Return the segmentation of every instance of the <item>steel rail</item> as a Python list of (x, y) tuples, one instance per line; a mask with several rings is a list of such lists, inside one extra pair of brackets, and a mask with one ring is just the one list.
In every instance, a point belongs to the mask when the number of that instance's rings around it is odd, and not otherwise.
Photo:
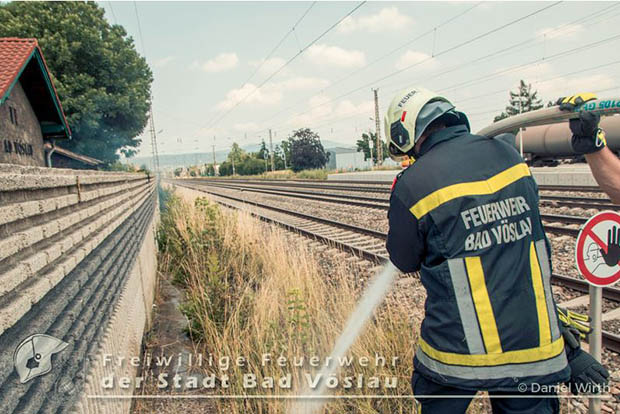
[(580, 186), (558, 185), (539, 185), (539, 191), (552, 191), (575, 192), (594, 192), (598, 193), (603, 191), (599, 187), (593, 186)]
[[(387, 202), (381, 204), (379, 200), (369, 203), (360, 201), (346, 200), (347, 196), (327, 195), (311, 195), (297, 191), (287, 190), (266, 190), (240, 186), (234, 186), (208, 183), (203, 181), (194, 185), (203, 186), (209, 186), (231, 190), (240, 189), (243, 191), (253, 192), (271, 195), (307, 199), (318, 201), (359, 206), (369, 208), (388, 210), (389, 206)], [(543, 221), (583, 225), (588, 219), (581, 217), (563, 215), (541, 214), (540, 216)], [(555, 234), (568, 235), (576, 237), (580, 230), (570, 228), (551, 225), (544, 225), (545, 230)]]
[[(237, 189), (243, 191), (275, 195), (282, 195), (288, 197), (307, 199), (318, 201), (329, 202), (340, 204), (344, 204), (362, 207), (387, 210), (389, 207), (387, 200), (375, 199), (367, 197), (319, 193), (315, 192), (300, 191), (279, 189), (265, 189), (249, 186), (222, 184), (200, 184), (219, 188), (232, 189)], [(358, 201), (359, 199), (366, 200), (374, 200), (373, 202), (363, 201)]]
[[(247, 204), (304, 219), (329, 225), (385, 240), (388, 235), (385, 233), (306, 214), (287, 210), (277, 207), (207, 190), (201, 186), (175, 183), (177, 184), (219, 197)], [(271, 223), (308, 237), (334, 246), (341, 250), (351, 252), (359, 256), (376, 263), (381, 263), (387, 261), (388, 257), (353, 245), (347, 242), (339, 241), (304, 228), (300, 226), (284, 222), (252, 211), (247, 212), (254, 217), (266, 222)], [(582, 292), (588, 292), (588, 285), (586, 281), (569, 276), (557, 274), (552, 274), (552, 283), (559, 285)], [(603, 346), (608, 349), (620, 353), (620, 336), (603, 330), (602, 334)], [(605, 287), (603, 291), (603, 297), (616, 302), (620, 301), (620, 289), (615, 287)], [(229, 208), (240, 210), (238, 206), (219, 200), (215, 201)]]
[[(208, 190), (200, 187), (194, 189), (228, 199), (247, 204), (253, 205), (260, 208), (264, 208), (285, 214), (292, 215), (297, 217), (311, 220), (348, 230), (375, 237), (384, 239), (387, 237), (387, 233), (339, 222), (321, 217), (309, 215), (307, 214), (289, 210), (278, 207), (228, 195)], [(186, 184), (180, 184), (186, 186)]]
[(620, 336), (616, 334), (606, 331), (602, 331), (602, 345), (609, 350), (613, 351), (620, 354)]
[[(362, 193), (367, 192), (382, 193), (391, 194), (391, 183), (387, 182), (373, 181), (357, 181), (353, 180), (345, 181), (333, 181), (332, 184), (326, 184), (326, 180), (274, 180), (252, 179), (222, 179), (218, 178), (200, 179), (183, 179), (198, 182), (223, 184), (227, 183), (239, 185), (250, 185), (270, 187), (272, 186), (283, 187), (294, 187), (314, 189), (333, 190), (347, 192), (358, 192)], [(598, 187), (585, 186), (539, 185), (539, 191), (585, 192), (594, 192), (598, 193), (603, 191)], [(601, 201), (610, 203), (609, 198), (601, 199), (582, 197), (586, 199), (598, 200), (592, 202), (599, 202)], [(561, 196), (541, 194), (541, 198), (563, 197)], [(341, 185), (336, 183), (357, 184), (362, 184), (362, 186)]]
[[(189, 186), (185, 183), (181, 184), (176, 184), (185, 186), (220, 197), (266, 209), (326, 224), (344, 229), (378, 238), (384, 240), (387, 238), (387, 233), (348, 224), (324, 218), (293, 211), (274, 206), (245, 199), (209, 190), (201, 186), (193, 185)], [(552, 280), (569, 288), (583, 292), (587, 292), (589, 284), (586, 281), (569, 276), (557, 274), (553, 274)], [(604, 298), (614, 301), (620, 301), (620, 288), (612, 287), (604, 289)], [(574, 232), (579, 230), (572, 229)]]
[[(345, 191), (371, 192), (386, 193), (390, 193), (390, 189), (388, 185), (380, 187), (356, 187), (336, 185), (317, 184), (313, 183), (289, 182), (285, 182), (284, 180), (278, 181), (249, 180), (245, 182), (251, 182), (252, 184), (266, 186), (280, 186), (309, 188), (324, 189), (335, 189)], [(211, 182), (220, 182), (237, 183), (241, 180), (210, 179), (189, 179), (194, 181)]]
[[(279, 185), (278, 189), (259, 191), (265, 187), (255, 180), (233, 180), (226, 182), (222, 180), (197, 180), (194, 182), (208, 183), (208, 185), (242, 189), (256, 192), (273, 191), (288, 192), (293, 198), (295, 194), (301, 194), (320, 197), (329, 197), (339, 199), (342, 203), (372, 208), (383, 208), (375, 203), (387, 203), (388, 199), (355, 195), (326, 193), (322, 192), (285, 189), (289, 185), (285, 182), (269, 184), (269, 186)], [(589, 209), (593, 208), (598, 209), (620, 210), (620, 205), (613, 204), (608, 198), (582, 197), (574, 197), (558, 195), (547, 195), (544, 194), (540, 195), (540, 202), (553, 202), (559, 206), (565, 206), (573, 208), (578, 208)], [(342, 189), (335, 186), (328, 185), (320, 188), (324, 190), (364, 192), (363, 189), (355, 188), (351, 189), (349, 187)], [(355, 200), (370, 203), (353, 203), (348, 200)], [(316, 199), (320, 201), (330, 201), (328, 200)], [(312, 197), (298, 197), (312, 199)]]

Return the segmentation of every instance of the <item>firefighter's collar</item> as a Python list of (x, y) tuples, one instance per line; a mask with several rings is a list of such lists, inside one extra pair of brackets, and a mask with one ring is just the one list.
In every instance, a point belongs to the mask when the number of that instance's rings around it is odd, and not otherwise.
[(428, 152), (432, 147), (441, 142), (449, 140), (460, 136), (469, 133), (466, 125), (456, 125), (439, 130), (426, 138), (422, 144), (419, 152), (416, 158), (421, 156)]

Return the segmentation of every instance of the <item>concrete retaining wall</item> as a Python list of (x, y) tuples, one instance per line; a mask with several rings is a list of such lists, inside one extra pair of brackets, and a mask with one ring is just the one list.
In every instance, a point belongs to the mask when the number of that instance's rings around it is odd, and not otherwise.
[[(139, 356), (143, 331), (150, 323), (150, 313), (154, 295), (156, 268), (155, 228), (158, 210), (154, 181), (143, 174), (109, 173), (19, 166), (0, 164), (0, 405), (2, 413), (127, 413), (132, 400), (107, 400), (91, 398), (96, 394), (102, 394), (100, 380), (108, 374), (135, 376), (135, 369), (127, 366), (101, 366), (102, 355), (106, 353), (119, 357)], [(63, 350), (51, 356), (51, 372), (22, 383), (14, 366), (14, 352), (24, 340), (34, 334), (47, 334), (68, 343)], [(131, 389), (122, 394), (133, 394)]]

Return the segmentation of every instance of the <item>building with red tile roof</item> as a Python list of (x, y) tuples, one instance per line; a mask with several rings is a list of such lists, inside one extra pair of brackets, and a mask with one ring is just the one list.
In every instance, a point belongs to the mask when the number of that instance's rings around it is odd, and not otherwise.
[(44, 146), (45, 141), (52, 142), (52, 148), (56, 140), (71, 139), (71, 132), (42, 52), (36, 39), (0, 38), (0, 163), (11, 163), (25, 165), (49, 165)]

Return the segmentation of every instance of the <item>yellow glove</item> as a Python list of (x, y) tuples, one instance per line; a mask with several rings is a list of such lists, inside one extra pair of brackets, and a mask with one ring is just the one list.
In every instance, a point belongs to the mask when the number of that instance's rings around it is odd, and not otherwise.
[(557, 100), (556, 104), (559, 105), (561, 110), (572, 110), (586, 102), (597, 99), (597, 96), (593, 93), (580, 93), (572, 96), (562, 97)]
[(591, 332), (591, 328), (589, 324), (590, 320), (589, 316), (582, 314), (574, 312), (570, 310), (557, 307), (558, 315), (559, 318), (562, 323), (569, 328), (573, 328), (578, 332), (579, 336), (582, 340)]

